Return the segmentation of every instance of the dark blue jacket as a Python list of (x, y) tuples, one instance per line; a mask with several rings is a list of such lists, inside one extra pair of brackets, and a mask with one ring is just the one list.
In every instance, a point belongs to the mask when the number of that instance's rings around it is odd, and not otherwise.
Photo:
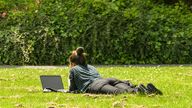
[(85, 92), (90, 84), (97, 79), (101, 78), (95, 67), (94, 67), (90, 65), (84, 65), (86, 66), (81, 65), (77, 65), (73, 67), (70, 70), (69, 81), (70, 79), (69, 91), (74, 91)]

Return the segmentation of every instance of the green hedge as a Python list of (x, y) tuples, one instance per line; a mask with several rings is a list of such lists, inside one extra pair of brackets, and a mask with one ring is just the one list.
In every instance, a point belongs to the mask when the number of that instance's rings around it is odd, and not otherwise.
[(67, 64), (67, 58), (72, 50), (79, 46), (84, 46), (88, 54), (89, 63), (96, 64), (167, 64), (188, 63), (192, 63), (192, 14), (186, 5), (180, 3), (173, 5), (156, 4), (148, 0), (140, 1), (142, 0), (111, 0), (113, 1), (105, 0), (43, 0), (39, 5), (34, 7), (29, 10), (9, 11), (7, 18), (0, 19), (0, 64), (31, 65), (58, 65)]

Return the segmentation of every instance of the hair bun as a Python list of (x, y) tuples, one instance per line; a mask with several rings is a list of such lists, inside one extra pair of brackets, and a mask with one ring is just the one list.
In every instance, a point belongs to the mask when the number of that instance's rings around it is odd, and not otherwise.
[(77, 55), (82, 55), (84, 52), (84, 48), (83, 47), (79, 47), (76, 49)]

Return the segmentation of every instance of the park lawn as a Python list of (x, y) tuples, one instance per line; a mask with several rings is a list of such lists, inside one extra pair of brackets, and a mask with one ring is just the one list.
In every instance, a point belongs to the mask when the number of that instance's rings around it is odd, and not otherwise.
[(108, 95), (101, 95), (81, 94), (59, 93), (44, 93), (43, 94), (39, 77), (41, 75), (61, 75), (64, 83), (65, 89), (67, 89), (68, 78), (68, 74), (69, 68), (65, 67), (61, 68), (6, 68), (0, 68), (0, 108), (54, 108), (109, 108), (113, 107), (126, 108), (192, 108), (192, 67), (176, 66), (167, 67), (166, 66), (162, 67), (99, 67), (97, 68), (101, 75), (106, 78), (109, 77), (113, 77), (124, 80), (130, 80), (132, 83), (137, 84), (142, 83), (146, 85), (149, 81), (154, 84), (163, 91), (164, 95), (160, 96), (147, 96), (135, 94)]

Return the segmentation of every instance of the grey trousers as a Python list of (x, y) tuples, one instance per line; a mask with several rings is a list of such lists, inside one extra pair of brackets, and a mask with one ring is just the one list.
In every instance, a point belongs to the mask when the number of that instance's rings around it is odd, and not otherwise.
[(135, 91), (135, 86), (131, 84), (131, 83), (127, 81), (123, 81), (112, 78), (108, 78), (106, 79), (99, 79), (95, 80), (92, 84), (90, 84), (86, 92), (89, 93), (95, 93), (99, 94), (97, 93), (106, 94), (114, 94), (129, 93), (134, 93)]

